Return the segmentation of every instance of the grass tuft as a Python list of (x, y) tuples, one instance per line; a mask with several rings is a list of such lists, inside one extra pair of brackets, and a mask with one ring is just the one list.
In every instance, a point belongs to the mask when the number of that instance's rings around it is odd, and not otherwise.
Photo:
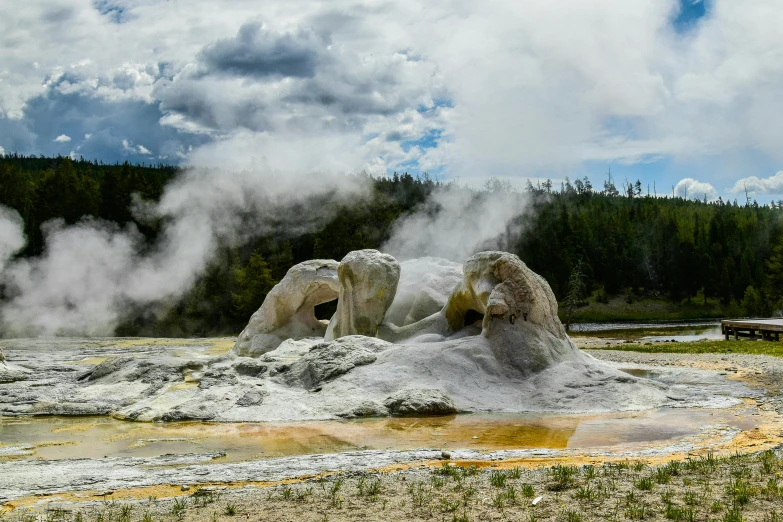
[(651, 491), (653, 488), (653, 480), (649, 477), (644, 477), (635, 482), (634, 486), (638, 489), (642, 491)]
[(549, 469), (549, 473), (554, 482), (547, 485), (547, 489), (551, 491), (563, 491), (570, 488), (574, 485), (575, 478), (579, 470), (576, 466), (557, 465)]
[(506, 486), (507, 479), (507, 475), (505, 471), (491, 471), (489, 479), (491, 485), (496, 488), (502, 488)]

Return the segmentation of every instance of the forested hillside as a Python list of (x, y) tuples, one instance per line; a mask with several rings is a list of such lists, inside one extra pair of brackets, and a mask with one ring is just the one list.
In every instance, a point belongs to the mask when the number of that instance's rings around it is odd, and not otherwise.
[[(636, 300), (654, 300), (681, 307), (691, 302), (709, 304), (710, 316), (727, 311), (733, 314), (766, 315), (781, 308), (783, 293), (783, 215), (782, 205), (761, 206), (753, 202), (713, 202), (644, 196), (638, 183), (618, 191), (609, 180), (601, 191), (593, 190), (587, 178), (553, 189), (551, 183), (526, 189), (530, 209), (509, 223), (512, 248), (532, 269), (546, 277), (561, 302), (568, 296), (573, 305), (607, 301), (619, 294), (630, 304)], [(238, 333), (269, 291), (293, 264), (312, 258), (341, 258), (350, 250), (379, 247), (389, 237), (393, 223), (422, 204), (434, 190), (453, 190), (430, 179), (397, 174), (372, 180), (372, 196), (350, 206), (342, 204), (332, 219), (316, 232), (294, 237), (261, 237), (239, 248), (225, 247), (200, 281), (178, 302), (161, 304), (158, 308), (131, 311), (117, 333), (123, 335), (209, 335)], [(24, 220), (28, 244), (20, 256), (36, 256), (43, 250), (41, 225), (57, 217), (71, 224), (90, 216), (126, 226), (133, 222), (150, 243), (155, 239), (159, 226), (135, 220), (132, 210), (135, 200), (157, 200), (181, 170), (167, 165), (109, 165), (81, 160), (0, 155), (0, 204), (17, 210)], [(507, 184), (495, 181), (491, 190), (510, 190)]]
[[(27, 157), (14, 154), (0, 157), (0, 204), (17, 210), (24, 220), (28, 244), (22, 255), (35, 255), (40, 253), (42, 248), (41, 225), (50, 219), (61, 218), (71, 225), (87, 215), (122, 224), (134, 220), (131, 211), (133, 194), (139, 194), (142, 198), (156, 200), (160, 197), (166, 184), (177, 176), (178, 168), (166, 165), (145, 166), (125, 164), (111, 165), (83, 160), (74, 161), (68, 158)], [(142, 233), (151, 238), (156, 231), (137, 223)]]

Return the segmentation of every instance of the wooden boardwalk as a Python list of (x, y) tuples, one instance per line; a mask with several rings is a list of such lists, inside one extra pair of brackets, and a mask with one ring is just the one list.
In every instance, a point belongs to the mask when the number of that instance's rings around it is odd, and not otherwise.
[(747, 319), (743, 320), (724, 320), (721, 322), (722, 328), (722, 333), (728, 341), (732, 335), (736, 341), (740, 337), (746, 337), (750, 339), (760, 339), (770, 341), (779, 341), (781, 333), (783, 333), (783, 319)]

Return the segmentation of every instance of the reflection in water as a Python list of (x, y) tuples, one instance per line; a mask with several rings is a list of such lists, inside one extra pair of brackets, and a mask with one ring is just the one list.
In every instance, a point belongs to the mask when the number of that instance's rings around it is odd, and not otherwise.
[(608, 339), (633, 340), (655, 342), (689, 342), (701, 340), (718, 340), (723, 338), (720, 323), (713, 323), (647, 324), (621, 323), (615, 324), (591, 323), (573, 325), (570, 334), (574, 336), (596, 336)]
[(694, 409), (665, 409), (597, 415), (529, 414), (480, 414), (417, 418), (382, 418), (345, 421), (323, 421), (288, 423), (214, 423), (192, 422), (164, 423), (136, 423), (101, 417), (0, 418), (0, 456), (37, 459), (98, 458), (106, 456), (125, 456), (148, 457), (169, 453), (197, 453), (226, 452), (224, 462), (290, 455), (329, 453), (366, 449), (469, 448), (493, 450), (502, 449), (631, 447), (697, 434), (703, 425), (730, 425), (746, 430), (755, 427), (752, 414), (735, 415), (736, 411)]
[(578, 416), (514, 415), (499, 415), (457, 415), (438, 417), (364, 419), (345, 426), (347, 433), (354, 435), (354, 425), (363, 426), (361, 436), (372, 444), (373, 448), (383, 447), (411, 449), (424, 447), (429, 448), (452, 447), (468, 448), (473, 447), (492, 449), (512, 448), (565, 448), (579, 421)]
[(712, 320), (710, 321), (695, 321), (644, 323), (579, 323), (571, 325), (571, 331), (576, 333), (599, 332), (614, 332), (625, 331), (623, 335), (632, 331), (642, 331), (646, 330), (663, 331), (673, 331), (685, 329), (707, 329), (721, 326), (719, 321)]

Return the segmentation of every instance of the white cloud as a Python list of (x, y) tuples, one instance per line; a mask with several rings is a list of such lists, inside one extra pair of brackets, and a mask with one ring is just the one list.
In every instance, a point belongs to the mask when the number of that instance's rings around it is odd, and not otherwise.
[(681, 197), (689, 199), (696, 199), (700, 200), (705, 198), (711, 201), (718, 198), (718, 193), (711, 183), (696, 180), (692, 178), (684, 178), (678, 182), (674, 189), (674, 195), (677, 197)]
[[(118, 0), (124, 11), (122, 24), (98, 12), (91, 0), (34, 0), (19, 6), (0, 8), (0, 116), (23, 117), (25, 104), (48, 89), (119, 103), (135, 100), (153, 108), (162, 107), (161, 122), (187, 133), (198, 132), (219, 141), (258, 139), (260, 143), (319, 140), (355, 150), (321, 149), (325, 165), (350, 161), (353, 167), (395, 168), (417, 162), (424, 168), (447, 167), (462, 179), (481, 173), (527, 177), (546, 170), (560, 176), (585, 161), (639, 162), (656, 156), (684, 159), (743, 154), (755, 150), (774, 160), (783, 160), (783, 120), (768, 115), (783, 112), (783, 41), (778, 37), (783, 15), (777, 0), (715, 0), (708, 5), (710, 12), (685, 35), (677, 35), (671, 23), (679, 4), (678, 0), (595, 0), (532, 0), (523, 2), (449, 0), (424, 8), (414, 0), (358, 4), (351, 0), (305, 2), (236, 0), (215, 11), (211, 1), (192, 0), (186, 9), (176, 2)], [(262, 54), (284, 40), (302, 68), (290, 70)], [(445, 99), (451, 102), (428, 119), (404, 121), (406, 115)], [(433, 148), (415, 145), (435, 126), (442, 131)], [(225, 61), (226, 49), (258, 50), (241, 60)], [(273, 150), (256, 150), (259, 155), (275, 155)], [(414, 144), (388, 139), (397, 136)]]
[(732, 193), (743, 193), (747, 190), (748, 194), (759, 195), (778, 195), (783, 194), (783, 171), (780, 171), (775, 174), (767, 178), (760, 178), (756, 176), (752, 176), (740, 179), (735, 184), (729, 191)]
[(5, 154), (5, 150), (1, 145), (0, 147), (0, 155), (4, 155)]
[(142, 145), (135, 145), (127, 139), (123, 139), (121, 142), (124, 151), (128, 153), (136, 154), (136, 153), (144, 155), (150, 155), (151, 151)]
[(62, 134), (53, 140), (58, 143), (63, 143), (70, 142), (72, 138), (64, 134)]

